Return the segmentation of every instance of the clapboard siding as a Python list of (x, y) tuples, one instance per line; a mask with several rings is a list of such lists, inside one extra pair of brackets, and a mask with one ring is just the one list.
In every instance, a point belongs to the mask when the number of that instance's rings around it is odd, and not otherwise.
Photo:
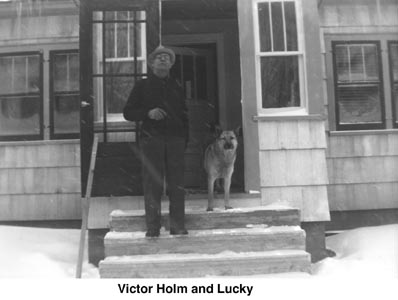
[(274, 121), (260, 122), (259, 125), (260, 134), (259, 139), (260, 150), (298, 149), (303, 149), (326, 148), (326, 142), (324, 126), (324, 121), (308, 120), (293, 120), (289, 121)]
[(0, 195), (0, 220), (12, 221), (45, 220), (66, 220), (81, 219), (81, 197), (80, 193), (73, 193), (71, 194), (34, 194), (26, 195), (28, 194), (16, 195)]
[(0, 143), (0, 205), (1, 209), (0, 220), (28, 220), (59, 219), (81, 219), (80, 210), (80, 144), (78, 140), (68, 140), (66, 141), (50, 141), (20, 142)]
[(32, 168), (0, 169), (0, 178), (2, 178), (0, 188), (0, 195), (9, 194), (46, 194), (51, 193), (55, 194), (64, 193), (72, 193), (80, 191), (80, 167), (52, 167), (50, 168)]
[(32, 144), (28, 143), (26, 145), (9, 143), (11, 144), (0, 144), (0, 169), (7, 168), (19, 168), (52, 167), (80, 167), (80, 145), (78, 142), (72, 143), (59, 143), (49, 144), (45, 143), (41, 144), (36, 143)]
[(366, 183), (334, 185), (328, 186), (328, 196), (330, 204), (330, 211), (357, 210), (384, 209), (398, 208), (398, 182), (383, 182), (381, 183)]
[(328, 192), (330, 207), (332, 211), (350, 210), (381, 209), (398, 208), (398, 131), (379, 131), (364, 133), (365, 132), (333, 133), (328, 139), (328, 144), (327, 159), (329, 183)]

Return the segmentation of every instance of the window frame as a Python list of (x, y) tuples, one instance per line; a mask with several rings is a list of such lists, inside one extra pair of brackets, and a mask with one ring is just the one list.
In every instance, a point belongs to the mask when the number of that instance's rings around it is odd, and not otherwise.
[[(10, 141), (33, 140), (44, 140), (44, 90), (43, 92), (44, 86), (43, 82), (44, 76), (44, 56), (43, 51), (37, 50), (39, 51), (35, 51), (31, 51), (11, 52), (4, 52), (0, 53), (0, 57), (13, 56), (28, 56), (37, 55), (39, 58), (39, 91), (38, 95), (39, 99), (39, 120), (40, 134), (32, 134), (10, 135), (2, 135), (0, 131), (0, 141)], [(23, 93), (17, 94), (8, 94), (11, 95), (22, 95)]]
[[(350, 131), (373, 130), (377, 131), (382, 130), (389, 130), (394, 128), (392, 122), (392, 93), (387, 91), (391, 88), (390, 72), (388, 65), (388, 55), (387, 42), (391, 40), (394, 41), (398, 41), (396, 38), (396, 34), (389, 32), (378, 33), (374, 32), (365, 33), (361, 32), (346, 32), (338, 33), (334, 32), (326, 33), (323, 34), (324, 48), (325, 88), (325, 97), (327, 97), (326, 108), (328, 115), (329, 132), (338, 131)], [(383, 78), (382, 83), (384, 99), (384, 113), (385, 127), (378, 129), (358, 129), (360, 128), (342, 130), (337, 128), (336, 115), (336, 103), (335, 84), (333, 64), (332, 41), (351, 41), (355, 43), (360, 42), (379, 42), (381, 51), (380, 60), (382, 64), (382, 68), (381, 70)]]
[[(394, 86), (395, 80), (394, 82), (393, 68), (391, 67), (392, 57), (390, 49), (391, 44), (396, 44), (398, 47), (398, 38), (395, 40), (388, 39), (387, 41), (388, 61), (390, 80), (391, 99), (392, 115), (392, 127), (394, 128), (398, 128), (398, 116), (397, 111), (398, 107), (396, 107), (397, 104), (394, 98)], [(396, 80), (397, 84), (398, 84), (398, 79)]]
[[(53, 69), (54, 65), (54, 59), (55, 55), (60, 54), (65, 54), (74, 53), (79, 54), (79, 49), (59, 49), (55, 50), (48, 50), (49, 60), (49, 117), (50, 140), (59, 139), (75, 139), (79, 138), (80, 134), (80, 130), (76, 133), (55, 133), (55, 125), (54, 115), (55, 97), (56, 93), (54, 89), (54, 76), (52, 76)], [(80, 86), (78, 92), (73, 92), (80, 97)], [(79, 118), (79, 129), (80, 127), (80, 116)], [(80, 105), (81, 100), (79, 100)]]
[[(383, 70), (382, 59), (382, 52), (381, 45), (380, 41), (370, 40), (341, 40), (339, 41), (332, 41), (333, 70), (334, 91), (335, 113), (336, 127), (338, 131), (349, 130), (363, 130), (382, 129), (386, 129), (385, 105), (384, 86)], [(380, 94), (381, 116), (381, 123), (370, 123), (348, 124), (340, 124), (340, 112), (338, 102), (338, 86), (336, 62), (336, 58), (334, 50), (334, 46), (339, 45), (360, 44), (373, 44), (376, 46), (378, 59), (378, 66), (379, 80)]]
[[(269, 116), (278, 115), (284, 116), (285, 115), (308, 115), (308, 101), (307, 97), (308, 93), (307, 86), (306, 63), (306, 58), (305, 43), (304, 30), (303, 7), (302, 0), (254, 0), (252, 3), (252, 9), (254, 29), (255, 63), (255, 69), (257, 85), (256, 95), (257, 101), (257, 111), (260, 116), (263, 115)], [(263, 102), (262, 95), (261, 57), (283, 57), (285, 56), (293, 56), (298, 58), (300, 99), (300, 106), (295, 107), (263, 108), (262, 103)], [(274, 2), (294, 2), (295, 6), (297, 33), (297, 43), (298, 51), (286, 51), (262, 52), (260, 42), (260, 33), (258, 11), (258, 3), (271, 3)]]

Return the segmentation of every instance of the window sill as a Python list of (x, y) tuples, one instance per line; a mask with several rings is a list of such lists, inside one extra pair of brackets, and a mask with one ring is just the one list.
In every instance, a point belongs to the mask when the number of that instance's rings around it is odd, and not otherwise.
[(62, 139), (64, 140), (58, 139), (60, 140), (39, 140), (11, 141), (1, 141), (0, 143), (0, 147), (3, 146), (30, 146), (51, 145), (72, 144), (80, 144), (80, 139)]
[[(109, 131), (134, 131), (136, 128), (136, 122), (134, 122), (123, 120), (124, 121), (120, 120), (121, 121), (108, 121), (106, 124), (108, 132)], [(102, 132), (104, 127), (104, 123), (102, 121), (100, 122), (95, 122), (94, 126), (94, 130), (97, 132)]]
[(264, 115), (253, 116), (253, 121), (257, 122), (278, 121), (285, 121), (306, 120), (317, 120), (322, 121), (326, 120), (326, 116), (324, 115), (317, 114), (315, 115), (277, 115), (279, 116), (271, 115), (268, 116)]
[(332, 136), (348, 136), (367, 135), (375, 135), (394, 134), (398, 134), (398, 129), (375, 129), (371, 130), (360, 130), (340, 131), (329, 131), (329, 135)]

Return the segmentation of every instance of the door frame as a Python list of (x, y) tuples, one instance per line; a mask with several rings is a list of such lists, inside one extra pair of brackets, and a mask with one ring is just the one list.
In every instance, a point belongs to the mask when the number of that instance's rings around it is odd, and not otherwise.
[(94, 136), (94, 107), (95, 103), (93, 87), (93, 64), (92, 59), (93, 47), (92, 12), (97, 11), (109, 11), (137, 9), (146, 10), (148, 19), (146, 31), (147, 49), (150, 54), (159, 44), (159, 4), (158, 0), (115, 0), (111, 1), (105, 0), (80, 0), (79, 13), (79, 42), (80, 64), (80, 99), (81, 103), (80, 114), (80, 138), (81, 182), (81, 194), (84, 198), (86, 189), (92, 148)]
[(226, 97), (226, 80), (225, 78), (226, 74), (225, 70), (224, 49), (224, 35), (221, 33), (217, 33), (213, 34), (184, 34), (166, 35), (162, 36), (163, 41), (165, 45), (172, 46), (177, 46), (188, 44), (202, 44), (213, 43), (216, 45), (217, 67), (217, 88), (218, 114), (217, 118), (219, 121), (222, 128), (226, 127), (227, 120), (226, 109), (227, 104)]

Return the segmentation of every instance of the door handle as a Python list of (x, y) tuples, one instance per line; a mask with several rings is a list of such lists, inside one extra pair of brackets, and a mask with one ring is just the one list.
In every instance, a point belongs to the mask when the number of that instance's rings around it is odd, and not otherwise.
[(91, 105), (90, 103), (86, 101), (82, 101), (81, 104), (81, 106), (82, 108), (87, 107)]

